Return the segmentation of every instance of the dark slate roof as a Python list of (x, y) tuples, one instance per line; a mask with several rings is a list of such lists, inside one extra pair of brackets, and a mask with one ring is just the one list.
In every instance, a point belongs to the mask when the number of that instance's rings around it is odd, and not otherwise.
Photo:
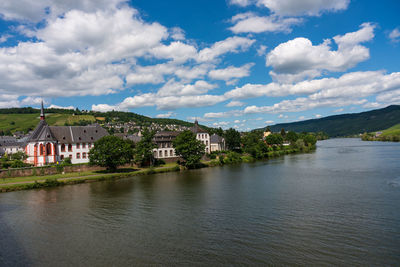
[(50, 130), (50, 125), (49, 127), (45, 120), (40, 120), (39, 124), (38, 125), (35, 129), (30, 136), (28, 140), (31, 142), (44, 141), (54, 141), (56, 140), (51, 131)]
[(15, 137), (11, 136), (0, 136), (0, 144), (4, 144), (10, 142), (14, 142), (18, 140)]
[(199, 126), (197, 121), (196, 120), (194, 126), (190, 128), (191, 131), (196, 134), (199, 133), (208, 133), (207, 131), (203, 129)]
[(141, 137), (137, 135), (128, 134), (120, 133), (115, 133), (114, 135), (121, 138), (125, 140), (127, 139), (133, 141), (134, 143), (138, 143), (141, 139)]
[(26, 145), (26, 139), (16, 139), (15, 137), (9, 136), (1, 136), (0, 139), (0, 147), (25, 147)]
[(175, 139), (180, 133), (181, 132), (169, 131), (160, 131), (155, 134), (153, 140), (157, 142), (167, 141), (171, 141)]
[(210, 143), (219, 143), (223, 142), (224, 138), (216, 134), (212, 134), (214, 135), (211, 135), (210, 139)]
[(55, 138), (59, 143), (90, 143), (94, 142), (107, 135), (108, 135), (108, 132), (98, 124), (86, 126), (50, 126), (51, 132)]

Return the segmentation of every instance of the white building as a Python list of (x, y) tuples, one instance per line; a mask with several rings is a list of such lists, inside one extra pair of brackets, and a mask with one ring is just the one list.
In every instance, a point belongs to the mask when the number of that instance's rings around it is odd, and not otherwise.
[(177, 158), (176, 157), (175, 150), (173, 147), (173, 142), (179, 133), (180, 132), (166, 131), (163, 131), (156, 133), (153, 139), (157, 146), (158, 147), (153, 149), (154, 158), (159, 159)]
[(94, 143), (102, 137), (108, 135), (107, 131), (99, 125), (81, 126), (50, 126), (46, 123), (42, 102), (42, 106), (39, 124), (28, 139), (25, 149), (27, 156), (26, 162), (34, 165), (35, 166), (42, 166), (51, 163), (55, 163), (63, 160), (68, 157), (73, 164), (80, 163), (85, 163), (89, 162), (89, 150), (93, 147)]
[(210, 153), (211, 150), (210, 145), (210, 136), (208, 132), (200, 127), (197, 120), (195, 120), (195, 125), (189, 129), (196, 135), (196, 139), (202, 142), (205, 146), (205, 153)]
[(212, 134), (210, 138), (210, 151), (213, 152), (218, 151), (222, 151), (226, 149), (225, 146), (225, 139), (222, 137), (216, 134)]

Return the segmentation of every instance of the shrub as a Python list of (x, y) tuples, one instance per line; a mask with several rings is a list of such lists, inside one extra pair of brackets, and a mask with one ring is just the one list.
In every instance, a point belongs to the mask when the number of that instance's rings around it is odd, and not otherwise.
[(243, 162), (242, 161), (240, 154), (236, 152), (231, 151), (231, 152), (228, 153), (226, 158), (224, 159), (224, 163), (231, 164)]

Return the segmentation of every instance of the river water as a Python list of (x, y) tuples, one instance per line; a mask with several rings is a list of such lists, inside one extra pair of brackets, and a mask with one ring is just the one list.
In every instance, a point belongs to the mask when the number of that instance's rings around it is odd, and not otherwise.
[(291, 155), (267, 161), (174, 173), (169, 173), (137, 177), (120, 180), (0, 194), (0, 266), (98, 266), (167, 265), (201, 266), (242, 265), (295, 265), (400, 266), (400, 143), (363, 142), (357, 139), (333, 139), (319, 142), (315, 153)]

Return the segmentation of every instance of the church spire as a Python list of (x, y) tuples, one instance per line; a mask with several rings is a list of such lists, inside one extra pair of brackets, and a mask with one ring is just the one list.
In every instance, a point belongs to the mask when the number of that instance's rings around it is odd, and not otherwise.
[(42, 99), (41, 106), (40, 120), (45, 120), (45, 115), (44, 110), (43, 101)]

